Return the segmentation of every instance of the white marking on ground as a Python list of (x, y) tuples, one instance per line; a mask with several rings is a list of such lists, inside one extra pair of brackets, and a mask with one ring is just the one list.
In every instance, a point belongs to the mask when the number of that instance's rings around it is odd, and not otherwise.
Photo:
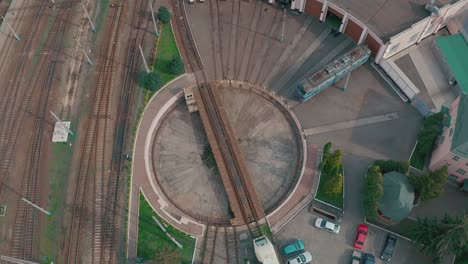
[(306, 129), (304, 131), (305, 135), (307, 136), (325, 133), (334, 131), (339, 130), (347, 129), (355, 127), (363, 126), (387, 121), (395, 120), (399, 118), (398, 112), (394, 112), (381, 115), (359, 119), (352, 120), (324, 126)]

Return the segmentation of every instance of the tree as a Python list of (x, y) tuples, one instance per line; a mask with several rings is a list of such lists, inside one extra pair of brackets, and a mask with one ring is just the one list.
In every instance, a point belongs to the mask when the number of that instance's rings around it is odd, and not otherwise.
[(323, 149), (324, 154), (326, 154), (330, 153), (331, 148), (332, 144), (333, 143), (329, 142), (325, 144), (324, 147), (324, 151)]
[(325, 155), (320, 165), (320, 169), (325, 173), (329, 175), (336, 175), (340, 172), (341, 168), (341, 164), (342, 160), (343, 152), (340, 148), (333, 153), (329, 153)]
[(416, 191), (420, 195), (421, 201), (426, 201), (435, 198), (439, 197), (444, 191), (443, 185), (447, 182), (448, 178), (448, 170), (447, 165), (441, 168), (432, 172), (429, 172), (419, 176), (415, 175), (409, 175), (409, 181), (414, 187)]
[(163, 23), (168, 23), (170, 20), (172, 15), (171, 14), (169, 10), (166, 6), (160, 6), (159, 10), (158, 8), (158, 13), (157, 15), (159, 20)]
[(410, 232), (415, 241), (422, 245), (423, 252), (432, 256), (437, 260), (444, 255), (454, 255), (459, 256), (467, 252), (468, 252), (468, 215), (465, 214), (460, 216), (453, 216), (445, 215), (442, 219), (428, 218), (418, 219), (416, 226), (411, 229)]
[(178, 54), (174, 54), (176, 55), (173, 55), (171, 60), (170, 69), (171, 74), (176, 75), (182, 74), (184, 71), (184, 65), (182, 61), (180, 56)]
[(148, 89), (153, 92), (157, 90), (160, 86), (162, 83), (162, 81), (158, 73), (156, 72), (152, 72), (148, 73), (145, 71), (141, 71), (143, 72), (140, 72), (138, 80), (140, 85), (141, 86)]
[(385, 174), (389, 172), (395, 171), (404, 174), (406, 174), (409, 168), (409, 164), (408, 161), (403, 161), (385, 160), (376, 160), (374, 163), (375, 166), (379, 166), (382, 174)]
[(423, 128), (418, 137), (418, 143), (417, 147), (416, 152), (422, 155), (425, 155), (431, 151), (435, 140), (441, 131), (442, 123), (444, 116), (443, 112), (439, 112), (430, 116), (424, 121)]
[(373, 166), (368, 169), (367, 175), (364, 181), (363, 199), (365, 215), (368, 218), (373, 219), (377, 218), (378, 212), (378, 207), (380, 199), (383, 197), (383, 189), (382, 187), (383, 177), (379, 166)]
[(325, 184), (327, 194), (328, 194), (331, 196), (338, 196), (342, 194), (343, 190), (343, 182), (344, 178), (342, 173), (339, 173), (335, 176), (330, 178)]

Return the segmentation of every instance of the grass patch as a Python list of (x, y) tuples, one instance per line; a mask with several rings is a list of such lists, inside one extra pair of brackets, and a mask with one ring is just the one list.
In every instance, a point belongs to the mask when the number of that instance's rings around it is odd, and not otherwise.
[(416, 227), (417, 221), (409, 218), (404, 219), (398, 223), (386, 223), (381, 221), (377, 219), (371, 219), (367, 218), (366, 221), (372, 224), (397, 234), (408, 238), (413, 240), (415, 238), (411, 235), (410, 231)]
[(52, 160), (60, 160), (60, 162), (52, 162), (49, 172), (49, 187), (50, 191), (48, 204), (46, 208), (51, 212), (51, 216), (47, 217), (45, 221), (45, 228), (40, 236), (40, 251), (42, 255), (41, 260), (42, 263), (58, 262), (55, 258), (57, 250), (60, 246), (61, 229), (65, 205), (66, 192), (64, 192), (63, 188), (66, 184), (67, 179), (66, 175), (69, 175), (73, 152), (73, 148), (68, 144), (73, 143), (76, 136), (69, 136), (69, 142), (70, 143), (54, 143), (52, 146)]
[(162, 81), (160, 87), (153, 91), (150, 91), (150, 89), (145, 89), (144, 96), (144, 104), (140, 109), (138, 114), (140, 118), (146, 105), (158, 90), (179, 75), (171, 74), (170, 70), (170, 66), (172, 58), (175, 55), (180, 56), (176, 43), (171, 24), (159, 24), (159, 37), (156, 43), (156, 55), (151, 65), (151, 70), (156, 72), (160, 77)]
[[(195, 246), (195, 239), (192, 237), (178, 230), (172, 226), (167, 224), (156, 212), (154, 212), (142, 194), (140, 194), (139, 217), (138, 232), (137, 253), (138, 257), (143, 257), (144, 260), (156, 260), (156, 255), (161, 254), (164, 250), (168, 254), (181, 254), (181, 258), (180, 263), (184, 264), (188, 264), (192, 262), (192, 258)], [(158, 226), (152, 217), (155, 216), (166, 228), (167, 232), (173, 236), (177, 241), (183, 245), (183, 249), (179, 249)]]
[(158, 46), (155, 61), (152, 66), (153, 70), (157, 72), (160, 76), (162, 80), (163, 85), (176, 77), (176, 75), (173, 75), (170, 71), (170, 66), (172, 58), (175, 55), (180, 56), (178, 50), (173, 32), (172, 26), (169, 24), (162, 24), (161, 27)]
[[(109, 0), (100, 0), (98, 3), (99, 6), (98, 9), (99, 10), (97, 14), (94, 22), (95, 22), (95, 26), (96, 32), (99, 32), (102, 28), (103, 24), (105, 20), (105, 13), (109, 4)], [(96, 35), (98, 34), (93, 34)]]
[[(420, 170), (423, 170), (427, 157), (427, 153), (423, 154), (419, 153), (416, 151), (414, 151), (412, 157), (411, 155), (410, 164), (411, 166)], [(418, 148), (417, 144), (415, 149), (419, 149)]]

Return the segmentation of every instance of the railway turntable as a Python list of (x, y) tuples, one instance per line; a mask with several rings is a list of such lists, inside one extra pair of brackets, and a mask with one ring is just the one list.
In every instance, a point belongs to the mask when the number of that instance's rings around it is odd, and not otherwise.
[(210, 84), (202, 84), (194, 89), (195, 98), (199, 107), (200, 114), (207, 137), (216, 162), (219, 173), (229, 200), (229, 204), (234, 216), (231, 220), (231, 225), (243, 225), (263, 218), (265, 214), (263, 207), (260, 201), (247, 168), (237, 140), (228, 118), (217, 86)]
[[(158, 125), (152, 138), (150, 159), (154, 179), (169, 203), (177, 209), (176, 215), (184, 214), (203, 224), (227, 226), (237, 226), (263, 219), (285, 201), (292, 192), (299, 179), (303, 166), (303, 144), (300, 131), (286, 109), (282, 105), (261, 89), (250, 84), (234, 84), (217, 81), (209, 84), (209, 88), (200, 89), (193, 87), (193, 94), (199, 111), (190, 113), (184, 94), (164, 115), (163, 119)], [(208, 114), (205, 103), (200, 104), (200, 92), (211, 92), (203, 89), (215, 90), (215, 100), (222, 103), (216, 113), (221, 112), (224, 117), (208, 129), (204, 124), (210, 121)], [(216, 138), (213, 129), (226, 129), (220, 133), (229, 135)], [(230, 124), (227, 129), (220, 121)], [(227, 142), (235, 143), (230, 147)], [(241, 173), (247, 177), (240, 177)]]

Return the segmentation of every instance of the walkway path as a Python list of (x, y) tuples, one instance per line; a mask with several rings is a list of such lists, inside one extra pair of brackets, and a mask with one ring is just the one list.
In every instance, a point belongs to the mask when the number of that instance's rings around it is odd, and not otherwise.
[(308, 136), (325, 133), (334, 131), (367, 125), (382, 122), (394, 120), (399, 118), (398, 112), (394, 112), (381, 115), (359, 119), (352, 120), (324, 126), (306, 129), (304, 131), (305, 135)]
[(129, 263), (134, 263), (137, 256), (138, 226), (139, 210), (139, 197), (140, 191), (144, 193), (150, 205), (167, 221), (186, 232), (197, 235), (202, 234), (204, 227), (187, 219), (183, 216), (178, 216), (173, 208), (168, 208), (169, 204), (165, 199), (157, 185), (153, 182), (151, 164), (147, 159), (149, 158), (149, 149), (156, 125), (161, 118), (163, 113), (167, 110), (174, 101), (183, 96), (183, 87), (191, 87), (195, 85), (195, 81), (192, 74), (188, 75), (184, 75), (166, 85), (157, 94), (148, 104), (143, 115), (138, 128), (136, 141), (134, 146), (133, 157), (132, 176), (130, 189), (129, 214), (128, 219), (129, 223), (128, 228), (128, 257)]

